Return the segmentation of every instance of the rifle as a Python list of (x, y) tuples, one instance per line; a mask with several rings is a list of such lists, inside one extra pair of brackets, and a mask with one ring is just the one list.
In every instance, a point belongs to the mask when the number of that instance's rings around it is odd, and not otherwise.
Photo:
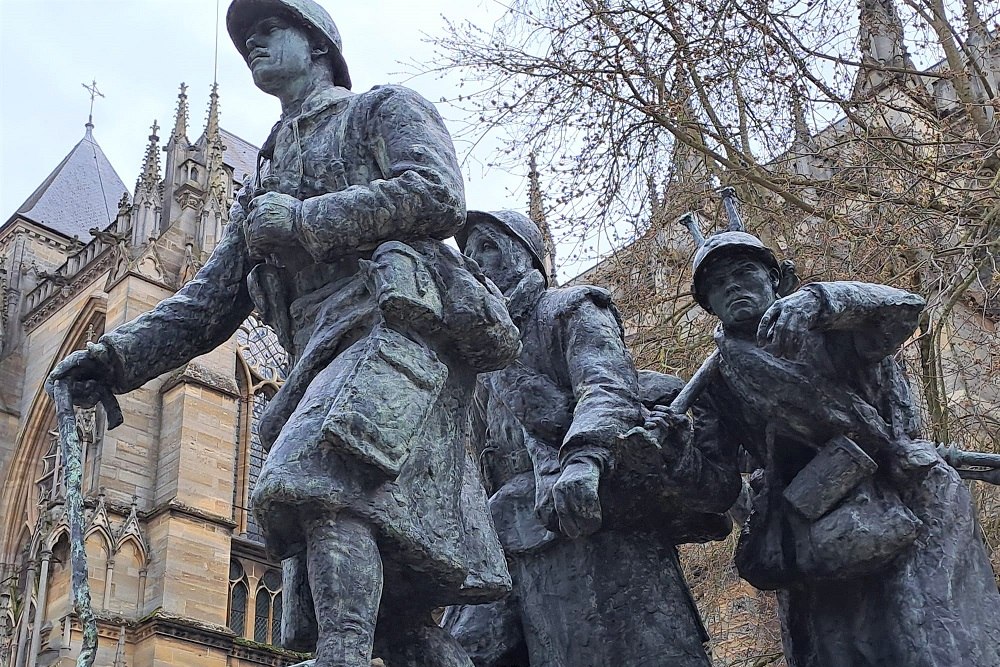
[(939, 444), (937, 448), (938, 453), (944, 460), (956, 470), (963, 479), (983, 481), (995, 485), (1000, 485), (1000, 454), (992, 454), (959, 449), (955, 444), (947, 445)]

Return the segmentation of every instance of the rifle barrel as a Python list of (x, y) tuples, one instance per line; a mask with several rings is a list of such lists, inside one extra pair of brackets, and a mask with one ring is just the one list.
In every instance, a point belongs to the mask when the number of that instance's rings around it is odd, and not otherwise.
[(719, 367), (720, 357), (718, 350), (714, 350), (705, 360), (689, 381), (685, 385), (671, 403), (669, 407), (674, 412), (679, 414), (686, 413), (692, 406), (714, 377)]

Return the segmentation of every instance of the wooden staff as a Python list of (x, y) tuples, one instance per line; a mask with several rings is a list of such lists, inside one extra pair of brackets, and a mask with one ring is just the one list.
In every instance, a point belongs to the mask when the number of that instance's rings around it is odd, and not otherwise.
[[(98, 633), (96, 620), (92, 606), (84, 538), (85, 527), (83, 507), (81, 447), (77, 427), (73, 398), (69, 383), (63, 379), (52, 382), (52, 396), (55, 403), (57, 424), (60, 440), (61, 454), (64, 464), (67, 504), (67, 509), (69, 516), (73, 603), (83, 628), (83, 645), (77, 661), (77, 667), (93, 667), (98, 645)], [(120, 407), (108, 391), (102, 398), (108, 416), (109, 426), (113, 428), (122, 422)]]

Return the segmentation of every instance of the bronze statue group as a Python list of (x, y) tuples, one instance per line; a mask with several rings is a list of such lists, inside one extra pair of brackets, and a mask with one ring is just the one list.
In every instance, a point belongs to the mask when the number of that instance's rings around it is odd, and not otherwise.
[[(390, 667), (709, 667), (705, 631), (678, 562), (677, 544), (725, 538), (733, 526), (726, 513), (743, 491), (752, 506), (735, 554), (739, 574), (756, 587), (778, 592), (785, 657), (791, 667), (1000, 667), (1000, 598), (969, 493), (959, 476), (920, 435), (918, 415), (894, 356), (914, 331), (924, 303), (919, 296), (888, 286), (851, 282), (813, 283), (799, 289), (793, 273), (757, 238), (736, 227), (705, 239), (695, 255), (693, 292), (700, 306), (719, 319), (716, 353), (691, 385), (661, 373), (637, 372), (624, 341), (623, 325), (607, 291), (592, 286), (550, 287), (539, 229), (519, 212), (466, 212), (462, 177), (449, 134), (434, 106), (406, 87), (382, 86), (355, 94), (334, 21), (314, 0), (233, 0), (226, 24), (258, 87), (281, 101), (282, 116), (261, 149), (258, 172), (237, 198), (224, 234), (204, 268), (172, 297), (58, 364), (51, 377), (84, 405), (127, 391), (224, 343), (254, 308), (275, 330), (294, 362), (287, 380), (268, 408), (259, 430), (270, 451), (251, 500), (270, 554), (284, 567), (283, 646), (315, 654), (314, 667), (368, 667), (374, 655)], [(440, 626), (432, 620), (432, 610), (449, 607)], [(454, 235), (462, 252), (443, 242)]]

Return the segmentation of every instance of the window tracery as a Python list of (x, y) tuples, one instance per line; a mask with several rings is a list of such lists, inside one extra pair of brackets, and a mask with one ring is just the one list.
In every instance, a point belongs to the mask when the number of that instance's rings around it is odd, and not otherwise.
[(229, 598), (227, 620), (229, 627), (238, 635), (262, 644), (278, 645), (280, 638), (280, 623), (282, 611), (282, 573), (272, 565), (251, 558), (239, 557), (234, 555), (230, 564), (229, 587)]
[(267, 405), (286, 378), (290, 364), (288, 354), (281, 346), (274, 331), (253, 314), (239, 328), (236, 335), (238, 350), (237, 380), (241, 391), (239, 406), (236, 463), (234, 490), (234, 519), (237, 524), (236, 533), (255, 541), (263, 541), (260, 529), (249, 509), (249, 500), (261, 470), (266, 454), (259, 435), (259, 423)]
[(254, 624), (254, 641), (270, 644), (277, 644), (280, 637), (281, 597), (282, 575), (276, 570), (271, 569), (266, 572), (259, 582), (256, 593)]

